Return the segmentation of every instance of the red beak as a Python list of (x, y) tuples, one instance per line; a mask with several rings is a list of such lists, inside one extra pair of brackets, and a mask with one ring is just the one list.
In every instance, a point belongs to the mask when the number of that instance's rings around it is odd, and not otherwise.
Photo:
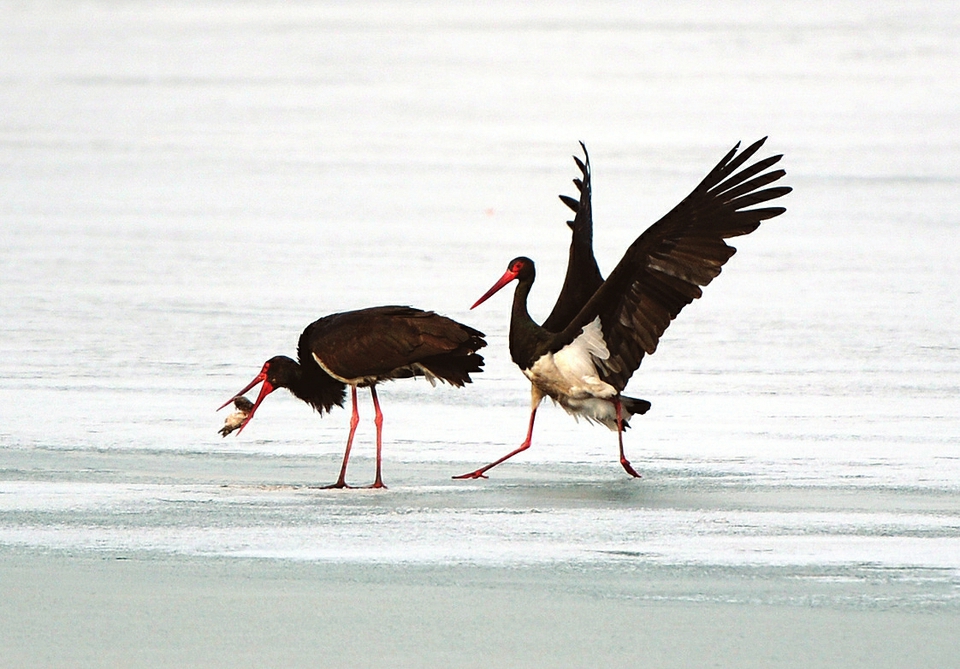
[(255, 412), (266, 396), (276, 389), (267, 379), (267, 372), (269, 368), (269, 363), (266, 363), (259, 374), (245, 387), (221, 406), (218, 411), (230, 404), (237, 398), (242, 396), (259, 383), (263, 383), (257, 399), (249, 413), (241, 425), (237, 430), (238, 435), (253, 417)]
[(480, 298), (471, 306), (472, 310), (484, 302), (496, 293), (513, 280), (517, 278), (518, 272), (511, 269), (507, 270), (499, 280)]

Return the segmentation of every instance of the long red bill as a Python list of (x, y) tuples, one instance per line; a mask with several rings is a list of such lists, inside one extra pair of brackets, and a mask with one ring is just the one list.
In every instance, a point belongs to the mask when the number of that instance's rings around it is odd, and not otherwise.
[(273, 392), (275, 388), (267, 379), (267, 372), (269, 368), (269, 363), (265, 363), (261, 371), (249, 384), (219, 407), (218, 410), (222, 409), (236, 400), (259, 383), (263, 383), (258, 397), (250, 411), (238, 429), (237, 434), (248, 424), (253, 417), (255, 412), (266, 396)]
[(246, 418), (237, 430), (237, 433), (241, 432), (244, 428), (252, 419), (257, 409), (267, 395), (273, 392), (275, 388), (268, 380), (264, 380), (258, 397)]
[(259, 374), (246, 386), (240, 391), (233, 396), (217, 409), (217, 412), (233, 402), (238, 398), (244, 395), (248, 391), (258, 384), (266, 380), (267, 376), (267, 366), (266, 364)]
[(503, 275), (488, 291), (471, 306), (472, 310), (484, 302), (517, 277), (518, 272), (510, 268)]

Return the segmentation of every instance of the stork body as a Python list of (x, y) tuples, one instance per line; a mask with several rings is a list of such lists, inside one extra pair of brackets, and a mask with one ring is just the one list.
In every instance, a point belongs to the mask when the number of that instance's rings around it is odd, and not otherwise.
[[(593, 258), (592, 244), (585, 244), (583, 230), (592, 230), (590, 199), (589, 162), (580, 165), (585, 177), (579, 181), (581, 199), (561, 198), (576, 212), (567, 277), (557, 305), (543, 326), (537, 324), (527, 311), (527, 299), (535, 278), (535, 264), (527, 257), (514, 258), (499, 281), (472, 306), (477, 306), (516, 279), (509, 335), (511, 357), (532, 383), (531, 414), (526, 438), (520, 447), (488, 465), (457, 478), (481, 478), (491, 468), (530, 447), (537, 406), (548, 395), (569, 412), (617, 430), (621, 465), (630, 476), (639, 477), (624, 454), (622, 433), (633, 415), (646, 413), (651, 403), (621, 394), (645, 355), (654, 353), (662, 334), (683, 307), (702, 295), (701, 288), (712, 281), (736, 250), (723, 240), (753, 232), (762, 222), (784, 213), (784, 207), (747, 208), (785, 196), (791, 187), (767, 187), (786, 175), (782, 169), (768, 170), (783, 157), (776, 155), (742, 167), (764, 143), (765, 138), (738, 152), (738, 143), (682, 202), (637, 238), (608, 278), (597, 283), (585, 257)], [(584, 276), (588, 286), (596, 286), (587, 298), (574, 290), (575, 276)], [(577, 219), (582, 223), (578, 240)]]
[(482, 371), (483, 359), (476, 351), (486, 345), (483, 333), (438, 314), (405, 306), (383, 306), (329, 315), (314, 322), (303, 331), (298, 342), (298, 362), (286, 356), (277, 356), (265, 362), (261, 371), (252, 382), (222, 406), (229, 404), (259, 383), (263, 383), (259, 395), (237, 432), (242, 431), (266, 396), (278, 388), (285, 388), (320, 413), (331, 411), (334, 406), (343, 406), (347, 385), (351, 388), (352, 411), (349, 434), (339, 477), (335, 483), (325, 487), (346, 488), (346, 472), (353, 440), (358, 424), (357, 387), (369, 387), (374, 404), (377, 433), (376, 477), (371, 487), (384, 488), (381, 472), (382, 428), (383, 418), (375, 386), (383, 381), (421, 376), (434, 383), (438, 380), (459, 387), (471, 382), (470, 374)]

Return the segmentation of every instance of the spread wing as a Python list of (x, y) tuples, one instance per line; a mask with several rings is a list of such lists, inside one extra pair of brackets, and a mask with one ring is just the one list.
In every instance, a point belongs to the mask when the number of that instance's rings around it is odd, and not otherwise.
[(579, 312), (603, 283), (603, 279), (594, 256), (592, 244), (593, 234), (593, 227), (591, 201), (591, 175), (589, 155), (583, 142), (579, 142), (584, 152), (585, 160), (581, 161), (577, 156), (573, 157), (583, 176), (573, 180), (580, 193), (579, 200), (560, 194), (560, 198), (575, 214), (574, 220), (566, 222), (572, 231), (572, 235), (567, 270), (562, 290), (552, 311), (541, 326), (549, 332), (561, 332)]
[(782, 197), (793, 190), (788, 186), (768, 187), (786, 174), (782, 169), (766, 171), (780, 160), (781, 155), (772, 156), (740, 169), (764, 143), (764, 137), (738, 154), (739, 142), (683, 201), (635, 240), (623, 258), (591, 300), (556, 340), (557, 349), (573, 340), (585, 326), (599, 316), (610, 357), (596, 362), (603, 380), (622, 390), (646, 354), (653, 354), (665, 330), (683, 307), (702, 295), (701, 287), (709, 284), (736, 250), (723, 240), (752, 232), (764, 221), (784, 213), (784, 207), (747, 208)]

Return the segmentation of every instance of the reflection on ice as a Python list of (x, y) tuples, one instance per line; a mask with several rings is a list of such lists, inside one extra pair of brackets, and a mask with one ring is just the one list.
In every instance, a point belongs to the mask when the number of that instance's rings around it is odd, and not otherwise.
[[(46, 549), (107, 551), (113, 554), (143, 551), (192, 555), (249, 557), (351, 563), (515, 566), (539, 564), (690, 568), (787, 568), (790, 574), (817, 567), (860, 581), (859, 566), (906, 570), (916, 578), (931, 578), (943, 583), (960, 583), (960, 525), (955, 501), (948, 496), (889, 493), (885, 499), (866, 493), (844, 508), (843, 499), (857, 494), (854, 490), (771, 489), (765, 492), (732, 484), (724, 488), (694, 487), (679, 489), (671, 482), (649, 481), (647, 492), (593, 497), (577, 493), (588, 486), (508, 485), (464, 486), (458, 483), (433, 487), (399, 485), (385, 493), (326, 492), (295, 487), (19, 482), (0, 484), (0, 543)], [(671, 505), (670, 500), (703, 505), (698, 508)], [(898, 500), (899, 510), (884, 508), (890, 500)]]

